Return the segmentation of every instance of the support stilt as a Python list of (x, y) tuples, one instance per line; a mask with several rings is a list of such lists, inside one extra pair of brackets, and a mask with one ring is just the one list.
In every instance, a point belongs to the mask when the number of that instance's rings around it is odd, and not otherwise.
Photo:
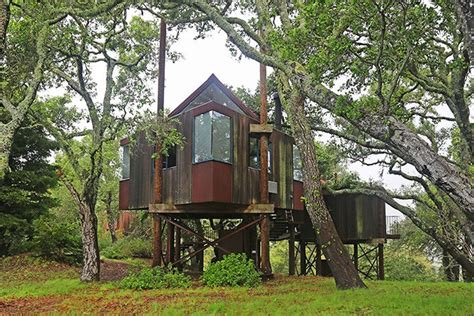
[(161, 218), (157, 215), (153, 215), (153, 254), (152, 267), (159, 266), (163, 265), (162, 264), (162, 240), (161, 235), (162, 237), (161, 226)]
[(166, 264), (169, 264), (173, 262), (174, 260), (174, 225), (168, 222), (167, 225), (167, 241), (166, 260)]
[(300, 241), (299, 246), (300, 244), (300, 274), (302, 275), (306, 275), (306, 242), (304, 241)]
[(270, 228), (270, 221), (268, 215), (264, 215), (264, 217), (260, 224), (261, 242), (261, 263), (260, 267), (262, 272), (265, 276), (271, 276), (272, 272), (270, 262), (269, 236)]
[(294, 224), (290, 223), (289, 226), (289, 231), (290, 235), (289, 240), (289, 274), (290, 276), (295, 275), (295, 235)]
[[(175, 245), (174, 258), (174, 262), (178, 262), (180, 260), (181, 256), (181, 229), (178, 227), (176, 227), (175, 230)], [(177, 265), (178, 270), (182, 270), (182, 265), (180, 264)]]
[(353, 251), (353, 259), (354, 265), (357, 271), (359, 269), (358, 264), (359, 255), (358, 252), (358, 244), (356, 243), (354, 243), (353, 248), (354, 246)]
[(318, 242), (316, 245), (316, 275), (318, 276), (322, 276), (322, 258), (321, 260), (322, 254), (321, 247)]
[(384, 280), (384, 244), (382, 243), (381, 242), (378, 246), (378, 271), (377, 278), (380, 280)]

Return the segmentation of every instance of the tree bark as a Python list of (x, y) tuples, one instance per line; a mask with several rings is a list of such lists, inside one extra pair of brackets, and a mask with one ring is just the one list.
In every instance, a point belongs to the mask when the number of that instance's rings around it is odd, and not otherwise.
[(469, 58), (472, 64), (474, 61), (474, 2), (471, 0), (456, 0), (455, 3), (457, 13), (461, 20), (461, 25), (463, 32), (464, 42), (465, 48), (468, 52)]
[(3, 63), (5, 55), (6, 47), (6, 38), (7, 30), (10, 18), (10, 8), (7, 0), (1, 0), (0, 7), (0, 64)]
[(2, 181), (6, 173), (9, 168), (9, 158), (12, 144), (13, 140), (14, 132), (10, 129), (8, 124), (4, 124), (0, 123), (0, 181)]
[(97, 217), (95, 213), (88, 205), (81, 203), (80, 208), (80, 213), (81, 227), (82, 235), (81, 233), (83, 248), (83, 266), (80, 278), (83, 282), (100, 281), (100, 260), (97, 233)]
[(447, 281), (455, 282), (459, 281), (459, 266), (455, 266), (453, 265), (453, 261), (447, 252), (443, 250), (443, 252), (442, 263), (445, 275)]
[(106, 210), (108, 226), (111, 237), (112, 244), (113, 242), (114, 244), (117, 240), (116, 233), (116, 218), (113, 210), (112, 209), (112, 204), (113, 198), (112, 193), (110, 190), (108, 193), (107, 191), (106, 206)]
[(290, 103), (286, 102), (286, 110), (289, 115), (289, 119), (300, 154), (303, 164), (304, 195), (306, 200), (306, 208), (314, 228), (318, 241), (324, 254), (328, 261), (329, 266), (334, 277), (338, 289), (366, 288), (356, 269), (346, 248), (339, 237), (322, 195), (320, 180), (320, 175), (314, 139), (305, 114), (304, 107), (304, 98), (294, 90)]

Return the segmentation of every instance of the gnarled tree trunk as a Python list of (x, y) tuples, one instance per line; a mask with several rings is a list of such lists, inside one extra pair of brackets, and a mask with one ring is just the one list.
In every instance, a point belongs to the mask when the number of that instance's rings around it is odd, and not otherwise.
[(70, 193), (75, 203), (78, 208), (81, 226), (81, 234), (83, 253), (83, 266), (80, 278), (80, 280), (85, 282), (100, 281), (100, 260), (98, 240), (98, 220), (95, 211), (95, 201), (96, 193), (88, 194), (88, 198), (82, 198), (73, 185), (62, 172), (61, 170), (58, 170), (58, 174), (61, 178), (64, 184)]
[(99, 281), (100, 277), (100, 260), (97, 233), (98, 223), (96, 213), (87, 205), (81, 202), (80, 209), (80, 215), (82, 235), (81, 233), (83, 248), (83, 268), (80, 277), (81, 281), (89, 282), (94, 281)]
[(322, 195), (320, 180), (320, 175), (314, 139), (304, 111), (304, 97), (294, 90), (290, 103), (286, 102), (286, 110), (289, 115), (289, 119), (302, 160), (303, 164), (304, 195), (306, 200), (306, 208), (316, 233), (318, 241), (324, 254), (328, 261), (329, 266), (335, 279), (337, 288), (341, 289), (364, 288), (366, 287), (359, 275), (352, 261), (348, 251), (339, 237)]

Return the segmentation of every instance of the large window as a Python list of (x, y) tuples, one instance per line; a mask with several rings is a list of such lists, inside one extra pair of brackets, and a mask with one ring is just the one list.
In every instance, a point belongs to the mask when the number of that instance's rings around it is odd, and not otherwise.
[(302, 168), (303, 170), (302, 163), (300, 153), (298, 149), (294, 144), (293, 147), (293, 176), (294, 180), (303, 181), (303, 175)]
[(210, 111), (194, 117), (194, 150), (193, 161), (194, 163), (211, 160), (215, 160), (230, 163), (231, 161), (231, 121), (230, 117), (214, 111)]
[(121, 176), (122, 180), (129, 179), (130, 177), (130, 150), (129, 145), (125, 145), (120, 147), (121, 165)]

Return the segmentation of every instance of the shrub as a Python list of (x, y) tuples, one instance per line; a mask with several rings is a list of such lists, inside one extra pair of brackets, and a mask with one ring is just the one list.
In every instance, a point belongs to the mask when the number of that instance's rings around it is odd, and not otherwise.
[(119, 259), (136, 257), (139, 258), (152, 258), (152, 245), (151, 241), (144, 239), (133, 237), (125, 237), (110, 245), (106, 248), (101, 251), (101, 254), (105, 257), (111, 259)]
[(395, 254), (387, 256), (385, 263), (385, 280), (402, 281), (437, 281), (437, 276), (425, 258), (421, 258), (417, 256), (406, 254), (402, 252), (402, 253)]
[(165, 271), (159, 267), (153, 268), (145, 268), (137, 272), (132, 273), (121, 281), (119, 285), (122, 288), (141, 290), (151, 289), (174, 288), (188, 288), (191, 284), (191, 278), (188, 276), (175, 270)]
[(36, 255), (49, 259), (70, 264), (80, 264), (82, 261), (82, 243), (80, 235), (80, 229), (77, 223), (73, 223), (65, 222), (53, 214), (49, 214), (41, 217), (33, 222), (34, 236), (31, 245), (32, 252)]
[(205, 284), (212, 287), (221, 286), (240, 286), (251, 287), (258, 286), (261, 282), (260, 276), (257, 270), (255, 269), (253, 261), (248, 259), (244, 254), (229, 254), (222, 260), (210, 264), (208, 268), (204, 273), (202, 278), (204, 283)]

